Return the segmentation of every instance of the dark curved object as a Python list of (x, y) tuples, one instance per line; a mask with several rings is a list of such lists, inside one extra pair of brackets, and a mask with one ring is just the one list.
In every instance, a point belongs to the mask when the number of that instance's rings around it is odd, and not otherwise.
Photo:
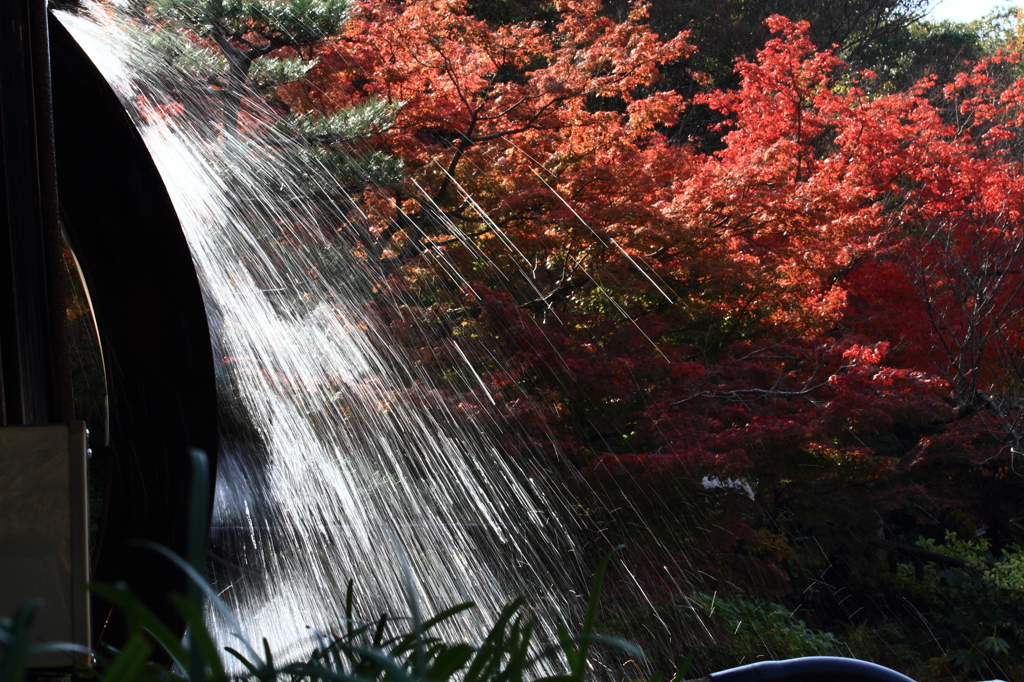
[(806, 657), (780, 661), (768, 661), (751, 664), (715, 673), (710, 676), (711, 682), (905, 682), (914, 682), (912, 679), (888, 668), (858, 659), (820, 656), (822, 657)]
[[(92, 580), (109, 583), (122, 580), (164, 621), (184, 626), (167, 600), (168, 592), (185, 593), (186, 581), (181, 571), (151, 550), (134, 546), (135, 539), (159, 543), (186, 557), (190, 480), (189, 448), (203, 449), (215, 464), (217, 437), (214, 361), (201, 291), (188, 247), (162, 180), (142, 140), (113, 91), (61, 23), (51, 16), (49, 25), (56, 159), (61, 215), (69, 241), (81, 265), (97, 321), (106, 372), (109, 406), (109, 448), (93, 445), (97, 459), (105, 457), (108, 481)], [(93, 602), (93, 639), (118, 645), (124, 627), (112, 618), (110, 606)]]

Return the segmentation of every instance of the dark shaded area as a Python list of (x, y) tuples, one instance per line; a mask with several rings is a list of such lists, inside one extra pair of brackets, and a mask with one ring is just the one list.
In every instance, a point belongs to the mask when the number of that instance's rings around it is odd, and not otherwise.
[(43, 424), (72, 418), (66, 408), (69, 391), (59, 388), (56, 381), (67, 376), (57, 344), (62, 328), (49, 313), (56, 311), (50, 295), (60, 287), (48, 266), (53, 257), (54, 242), (59, 241), (49, 100), (49, 80), (46, 68), (46, 36), (44, 11), (40, 3), (17, 0), (0, 4), (0, 176), (0, 357), (0, 425)]
[[(807, 20), (810, 24), (810, 38), (818, 47), (829, 48), (835, 45), (845, 59), (859, 63), (863, 54), (889, 36), (898, 34), (915, 20), (924, 16), (928, 3), (921, 0), (814, 0), (748, 1), (729, 0), (711, 3), (700, 0), (653, 0), (650, 9), (650, 25), (665, 39), (685, 30), (691, 31), (691, 42), (699, 48), (692, 64), (711, 75), (721, 88), (735, 85), (734, 61), (739, 57), (751, 59), (771, 35), (764, 21), (769, 17), (778, 14), (796, 21)], [(623, 16), (629, 11), (630, 3), (625, 0), (608, 0), (607, 5), (611, 12)]]
[[(62, 218), (71, 245), (79, 260), (99, 327), (107, 380), (110, 418), (109, 447), (94, 443), (94, 456), (108, 473), (105, 506), (94, 558), (93, 581), (124, 581), (161, 619), (184, 626), (165, 597), (170, 592), (185, 592), (186, 582), (180, 571), (151, 550), (134, 545), (136, 539), (162, 544), (185, 556), (187, 547), (189, 472), (189, 448), (202, 448), (214, 458), (217, 443), (216, 394), (212, 353), (202, 297), (188, 248), (166, 190), (140, 137), (107, 83), (59, 22), (50, 18), (54, 121)], [(110, 606), (93, 603), (94, 633), (100, 642), (118, 645), (124, 625), (109, 619)]]

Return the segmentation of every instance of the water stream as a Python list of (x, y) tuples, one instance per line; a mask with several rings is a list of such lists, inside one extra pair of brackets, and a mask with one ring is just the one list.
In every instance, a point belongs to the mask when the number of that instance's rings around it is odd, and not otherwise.
[[(517, 595), (528, 594), (546, 629), (562, 619), (573, 623), (576, 606), (568, 600), (581, 573), (562, 501), (547, 483), (532, 479), (522, 463), (503, 455), (473, 416), (454, 410), (403, 353), (365, 304), (382, 283), (335, 235), (362, 220), (359, 206), (326, 168), (307, 158), (300, 168), (286, 151), (290, 141), (268, 127), (233, 141), (211, 133), (210, 123), (181, 116), (172, 123), (140, 115), (139, 101), (174, 101), (182, 85), (171, 74), (138, 70), (149, 45), (108, 17), (102, 22), (65, 14), (62, 19), (99, 67), (137, 121), (178, 212), (203, 287), (218, 363), (223, 428), (213, 527), (213, 579), (253, 643), (266, 636), (281, 653), (309, 651), (311, 627), (328, 632), (342, 621), (346, 582), (352, 578), (363, 616), (407, 613), (403, 584), (403, 553), (425, 614), (471, 599), (479, 608), (448, 637), (475, 640), (504, 604)], [(224, 622), (212, 622), (223, 644), (233, 642)], [(467, 378), (476, 372), (466, 359)]]

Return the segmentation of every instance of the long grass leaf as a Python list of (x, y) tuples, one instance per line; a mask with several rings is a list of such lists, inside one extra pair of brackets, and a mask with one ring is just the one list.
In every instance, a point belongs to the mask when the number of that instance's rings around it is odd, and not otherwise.
[(188, 655), (178, 636), (174, 633), (123, 585), (111, 586), (103, 584), (90, 584), (88, 590), (120, 608), (126, 617), (129, 634), (135, 631), (146, 631), (181, 670), (188, 670)]
[(417, 678), (410, 675), (398, 664), (394, 658), (379, 650), (367, 648), (360, 648), (355, 650), (363, 657), (370, 660), (382, 669), (393, 682), (416, 682)]
[(459, 613), (475, 607), (475, 602), (468, 601), (449, 608), (439, 613), (426, 621), (422, 625), (422, 631), (425, 632), (440, 623), (451, 618)]
[(467, 644), (460, 644), (450, 647), (444, 647), (433, 658), (429, 673), (429, 677), (434, 680), (445, 681), (454, 676), (456, 672), (462, 669), (472, 659), (474, 652), (472, 647)]
[(381, 646), (388, 617), (387, 614), (382, 614), (376, 628), (373, 639), (373, 646), (377, 647)]
[[(197, 574), (205, 575), (205, 559), (207, 548), (207, 527), (209, 511), (209, 469), (207, 455), (203, 450), (192, 448), (190, 452), (191, 468), (191, 482), (190, 491), (188, 545), (188, 561)], [(203, 606), (201, 587), (190, 582), (189, 599), (196, 610), (202, 611)]]
[(191, 658), (193, 667), (190, 677), (191, 681), (195, 682), (199, 679), (205, 679), (205, 667), (209, 666), (213, 679), (219, 681), (225, 679), (225, 673), (218, 649), (206, 625), (202, 612), (196, 609), (190, 601), (172, 596), (171, 601), (185, 619), (188, 625), (188, 636), (192, 654)]
[(293, 676), (293, 680), (313, 679), (317, 678), (334, 682), (373, 682), (370, 678), (328, 670), (320, 666), (313, 665), (306, 663), (297, 663), (286, 666), (278, 671), (280, 673)]
[(224, 651), (231, 655), (242, 663), (253, 675), (257, 675), (259, 671), (255, 665), (234, 648), (230, 647), (224, 647)]
[(635, 658), (640, 659), (644, 658), (643, 651), (636, 645), (624, 639), (608, 636), (596, 634), (578, 637), (577, 641), (584, 642), (587, 644), (598, 644), (618, 649), (622, 651), (629, 656)]
[(166, 557), (186, 573), (187, 577), (202, 590), (205, 595), (229, 625), (231, 632), (248, 651), (247, 655), (254, 659), (263, 663), (260, 657), (243, 636), (241, 627), (231, 610), (212, 587), (192, 566), (171, 550), (157, 543), (146, 541), (141, 541), (130, 544), (150, 549)]
[(347, 584), (345, 606), (345, 615), (347, 635), (348, 641), (353, 641), (354, 637), (354, 622), (353, 618), (354, 608), (354, 580), (350, 578)]
[(600, 598), (600, 593), (605, 572), (614, 552), (609, 552), (601, 561), (596, 571), (592, 582), (590, 595), (581, 632), (580, 642), (571, 671), (573, 675), (579, 682), (583, 680), (590, 643), (587, 638), (593, 634)]
[(146, 670), (152, 649), (140, 632), (136, 632), (130, 636), (126, 645), (112, 661), (111, 665), (106, 669), (101, 677), (102, 682), (139, 682), (144, 679), (151, 679), (152, 675), (146, 674)]
[(694, 660), (694, 654), (691, 650), (687, 655), (682, 665), (676, 675), (674, 679), (680, 681), (685, 680)]
[(21, 682), (30, 650), (30, 629), (36, 613), (41, 606), (41, 601), (34, 600), (26, 603), (19, 608), (9, 626), (9, 643), (0, 664), (0, 679), (4, 682)]

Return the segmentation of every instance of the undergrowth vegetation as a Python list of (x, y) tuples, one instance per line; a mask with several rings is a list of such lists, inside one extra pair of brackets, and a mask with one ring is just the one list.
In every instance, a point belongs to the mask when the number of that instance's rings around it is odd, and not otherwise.
[[(410, 617), (396, 618), (385, 615), (370, 623), (356, 619), (352, 581), (346, 594), (344, 623), (331, 633), (317, 633), (314, 649), (306, 660), (276, 661), (270, 643), (264, 638), (260, 651), (242, 639), (239, 647), (218, 648), (203, 618), (203, 600), (208, 599), (223, 611), (224, 605), (191, 566), (167, 552), (205, 592), (199, 602), (178, 596), (169, 597), (189, 625), (184, 642), (123, 586), (92, 585), (93, 592), (118, 605), (129, 622), (129, 636), (123, 646), (95, 653), (67, 644), (31, 645), (31, 622), (40, 605), (33, 601), (21, 608), (12, 619), (0, 619), (0, 682), (22, 682), (26, 677), (26, 666), (37, 654), (59, 652), (91, 658), (94, 670), (82, 674), (107, 682), (220, 682), (233, 681), (348, 682), (442, 682), (454, 679), (470, 682), (582, 682), (592, 667), (589, 660), (592, 646), (610, 647), (637, 659), (643, 654), (629, 642), (596, 634), (594, 628), (600, 587), (607, 561), (600, 566), (594, 578), (593, 591), (579, 634), (573, 636), (562, 626), (559, 645), (540, 649), (534, 639), (534, 626), (521, 598), (508, 604), (478, 643), (446, 641), (435, 633), (437, 627), (475, 607), (472, 602), (461, 603), (423, 620), (418, 613), (414, 594), (410, 594)], [(242, 664), (241, 672), (230, 672), (230, 662)]]
[[(444, 682), (455, 679), (465, 682), (584, 682), (593, 668), (591, 660), (594, 647), (609, 648), (637, 660), (644, 655), (630, 642), (595, 633), (601, 586), (611, 555), (606, 556), (595, 572), (590, 595), (578, 634), (572, 634), (563, 623), (558, 626), (559, 642), (545, 647), (534, 638), (535, 626), (522, 598), (509, 602), (477, 642), (447, 641), (436, 632), (457, 616), (476, 607), (471, 601), (459, 604), (426, 618), (421, 614), (411, 577), (406, 570), (407, 616), (395, 617), (385, 614), (370, 622), (358, 619), (353, 582), (349, 581), (344, 601), (344, 619), (332, 632), (316, 633), (312, 653), (303, 660), (275, 661), (271, 643), (264, 638), (259, 649), (245, 640), (237, 620), (203, 576), (205, 551), (203, 544), (208, 480), (205, 454), (193, 450), (193, 483), (190, 534), (201, 541), (190, 543), (190, 562), (159, 545), (147, 544), (185, 572), (190, 582), (188, 594), (167, 596), (188, 627), (184, 639), (157, 616), (124, 585), (91, 584), (91, 592), (119, 608), (127, 622), (127, 637), (122, 645), (94, 652), (72, 644), (53, 643), (33, 645), (30, 625), (41, 604), (29, 601), (10, 619), (0, 619), (0, 682), (22, 682), (33, 657), (46, 653), (65, 652), (69, 665), (89, 659), (93, 669), (78, 673), (107, 682), (277, 682)], [(204, 614), (207, 604), (218, 610), (240, 644), (221, 648), (210, 631)]]

